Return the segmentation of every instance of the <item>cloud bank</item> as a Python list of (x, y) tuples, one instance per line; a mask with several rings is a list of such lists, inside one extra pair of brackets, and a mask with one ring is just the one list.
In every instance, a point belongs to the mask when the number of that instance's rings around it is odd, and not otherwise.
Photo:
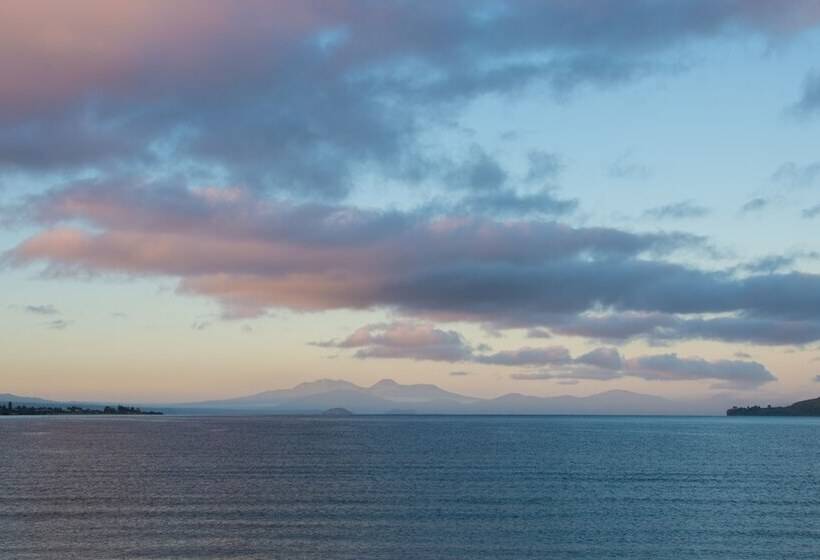
[[(350, 190), (359, 171), (376, 168), (382, 176), (415, 177), (431, 170), (430, 158), (418, 135), (470, 100), (486, 94), (508, 94), (538, 83), (562, 97), (582, 86), (608, 87), (671, 69), (660, 55), (693, 42), (743, 32), (779, 41), (818, 24), (820, 12), (815, 1), (796, 0), (785, 10), (775, 3), (756, 0), (691, 0), (672, 9), (668, 4), (642, 0), (628, 3), (604, 0), (590, 4), (564, 1), (446, 0), (429, 4), (398, 1), (340, 0), (328, 5), (297, 0), (175, 1), (80, 0), (70, 3), (9, 0), (0, 7), (0, 167), (36, 172), (126, 169), (133, 173), (161, 167), (257, 187), (314, 196), (341, 197)], [(811, 78), (799, 106), (807, 111), (813, 108), (815, 80)], [(489, 167), (482, 181), (499, 181)]]
[(362, 209), (344, 205), (288, 203), (240, 189), (190, 188), (124, 183), (83, 182), (31, 198), (22, 211), (45, 228), (13, 248), (4, 259), (15, 266), (42, 261), (53, 271), (179, 277), (179, 292), (217, 299), (229, 316), (259, 315), (272, 308), (311, 310), (388, 308), (419, 318), (474, 321), (502, 328), (545, 327), (560, 333), (612, 340), (641, 336), (662, 340), (697, 338), (799, 345), (820, 339), (820, 276), (801, 272), (740, 274), (735, 270), (705, 270), (668, 260), (677, 251), (699, 247), (703, 240), (681, 233), (633, 233), (612, 228), (574, 227), (543, 220), (501, 220), (478, 216)]
[(617, 349), (610, 347), (598, 347), (573, 359), (568, 349), (562, 346), (528, 347), (491, 353), (487, 348), (474, 348), (456, 331), (439, 329), (429, 323), (400, 322), (365, 325), (343, 340), (322, 342), (320, 346), (355, 350), (354, 356), (361, 359), (374, 358), (398, 358), (450, 362), (466, 362), (493, 366), (539, 368), (534, 372), (514, 373), (509, 377), (516, 380), (597, 380), (602, 381), (631, 377), (654, 381), (679, 381), (708, 380), (714, 382), (714, 388), (752, 389), (777, 379), (766, 367), (752, 360), (724, 360), (710, 361), (695, 357), (680, 357), (674, 353), (641, 356), (628, 359), (623, 357)]

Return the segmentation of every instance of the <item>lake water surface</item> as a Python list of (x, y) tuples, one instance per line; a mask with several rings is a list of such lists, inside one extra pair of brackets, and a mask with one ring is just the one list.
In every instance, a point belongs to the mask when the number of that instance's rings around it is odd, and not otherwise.
[(752, 418), (565, 417), (162, 417), (13, 417), (0, 419), (0, 559), (389, 559), (683, 559), (820, 558), (820, 419)]

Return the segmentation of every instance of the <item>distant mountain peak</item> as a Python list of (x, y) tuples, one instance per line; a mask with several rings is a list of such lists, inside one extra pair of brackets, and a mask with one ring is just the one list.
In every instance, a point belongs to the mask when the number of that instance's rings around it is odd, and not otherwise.
[(395, 381), (395, 380), (387, 378), (383, 378), (371, 386), (370, 389), (374, 389), (399, 386), (400, 384)]
[(314, 381), (303, 382), (295, 386), (294, 389), (322, 388), (327, 389), (340, 389), (361, 388), (356, 385), (348, 381), (339, 379), (322, 378)]
[(415, 402), (436, 401), (451, 401), (464, 403), (474, 401), (476, 399), (444, 390), (433, 384), (411, 384), (407, 385), (399, 383), (391, 379), (383, 379), (373, 385), (367, 390), (372, 394), (399, 402), (411, 403)]

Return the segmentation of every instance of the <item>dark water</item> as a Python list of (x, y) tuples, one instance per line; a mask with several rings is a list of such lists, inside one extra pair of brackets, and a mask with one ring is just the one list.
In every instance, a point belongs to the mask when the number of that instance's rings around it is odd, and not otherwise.
[(7, 418), (0, 420), (0, 559), (295, 559), (372, 558), (487, 559), (566, 558), (571, 559), (820, 558), (820, 419), (559, 417), (522, 417), (192, 418), (54, 418)]

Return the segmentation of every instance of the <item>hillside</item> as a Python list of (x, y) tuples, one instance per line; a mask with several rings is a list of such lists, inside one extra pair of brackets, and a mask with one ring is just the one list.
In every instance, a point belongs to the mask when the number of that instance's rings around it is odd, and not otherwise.
[(748, 407), (734, 407), (726, 411), (727, 416), (820, 416), (820, 398), (808, 399), (810, 400), (799, 401), (788, 406), (778, 407), (767, 406), (767, 407), (754, 406)]

